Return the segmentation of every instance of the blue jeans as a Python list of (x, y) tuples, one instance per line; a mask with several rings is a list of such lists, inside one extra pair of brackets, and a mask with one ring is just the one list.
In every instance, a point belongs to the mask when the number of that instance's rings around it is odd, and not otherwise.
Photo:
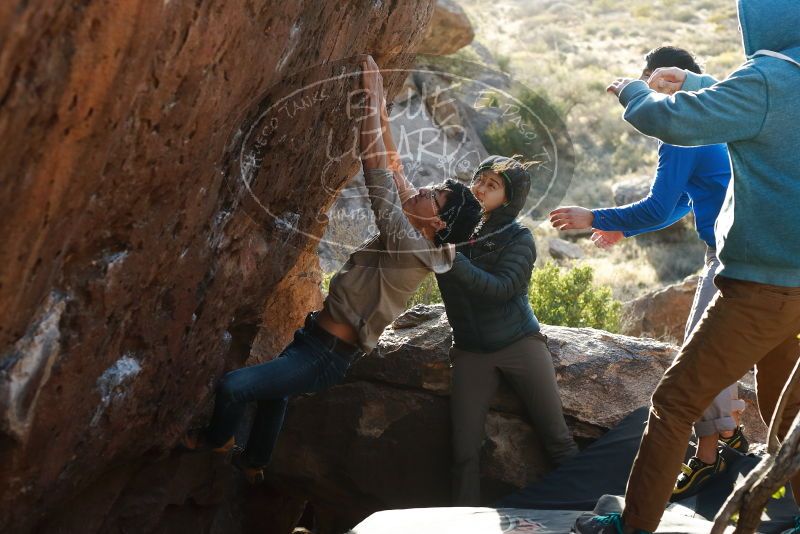
[(208, 438), (211, 445), (218, 448), (231, 439), (244, 415), (249, 402), (257, 402), (257, 408), (251, 432), (245, 450), (245, 457), (252, 466), (265, 466), (269, 461), (282, 426), (289, 397), (297, 394), (318, 392), (329, 388), (343, 381), (352, 359), (333, 351), (317, 338), (309, 334), (303, 327), (294, 333), (294, 339), (279, 356), (269, 362), (239, 369), (226, 374), (217, 387), (214, 412), (208, 431)]

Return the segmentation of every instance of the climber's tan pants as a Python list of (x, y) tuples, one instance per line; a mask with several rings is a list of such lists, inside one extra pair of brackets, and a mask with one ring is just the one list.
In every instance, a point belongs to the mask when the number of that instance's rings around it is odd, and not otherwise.
[[(673, 489), (693, 423), (719, 392), (756, 365), (756, 386), (761, 416), (768, 424), (783, 388), (800, 354), (797, 335), (800, 331), (800, 288), (790, 288), (736, 280), (717, 276), (715, 282), (720, 291), (664, 376), (653, 395), (649, 419), (628, 481), (624, 519), (628, 526), (654, 533)], [(784, 436), (800, 407), (800, 387), (793, 391), (781, 422), (779, 436)], [(796, 500), (800, 489), (800, 475), (791, 479)]]

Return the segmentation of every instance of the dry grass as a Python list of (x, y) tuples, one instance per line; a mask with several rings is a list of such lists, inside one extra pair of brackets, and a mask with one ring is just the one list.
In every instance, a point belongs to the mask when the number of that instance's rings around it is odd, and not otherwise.
[[(576, 172), (562, 205), (575, 204), (591, 208), (613, 206), (611, 185), (634, 175), (652, 175), (657, 158), (655, 141), (641, 135), (621, 119), (622, 107), (605, 93), (605, 87), (617, 76), (639, 77), (645, 53), (656, 46), (670, 44), (687, 48), (696, 54), (708, 73), (722, 78), (743, 61), (735, 4), (732, 0), (699, 0), (688, 5), (680, 0), (460, 0), (476, 30), (476, 39), (502, 59), (504, 68), (511, 76), (547, 98), (556, 109), (564, 110), (566, 123), (577, 155)], [(577, 240), (587, 257), (574, 263), (592, 265), (597, 283), (611, 286), (615, 297), (621, 300), (633, 298), (666, 283), (675, 282), (702, 267), (704, 245), (691, 230), (683, 242), (669, 243), (646, 237), (625, 240), (610, 250), (599, 250), (587, 239)], [(558, 234), (545, 223), (535, 228), (540, 264), (548, 260), (547, 239)]]
[(588, 204), (607, 204), (611, 196), (605, 184), (629, 173), (650, 173), (655, 161), (655, 143), (642, 136), (621, 120), (622, 108), (603, 90), (617, 76), (639, 76), (646, 51), (664, 44), (673, 44), (693, 51), (711, 74), (722, 78), (743, 60), (734, 2), (730, 0), (702, 0), (689, 6), (676, 0), (571, 0), (459, 0), (476, 28), (476, 39), (503, 60), (504, 68), (516, 79), (548, 98), (556, 109), (565, 110), (567, 124), (578, 158), (576, 173), (567, 201)]

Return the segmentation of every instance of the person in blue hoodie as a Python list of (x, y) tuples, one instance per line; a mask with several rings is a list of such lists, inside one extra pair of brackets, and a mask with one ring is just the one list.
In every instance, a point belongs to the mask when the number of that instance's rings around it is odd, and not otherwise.
[[(755, 365), (757, 394), (762, 418), (770, 422), (786, 382), (800, 355), (800, 170), (800, 106), (797, 101), (800, 78), (800, 3), (795, 0), (738, 0), (738, 14), (747, 61), (721, 82), (680, 69), (658, 69), (647, 82), (619, 78), (609, 88), (625, 108), (624, 118), (639, 131), (673, 145), (692, 146), (727, 143), (734, 176), (715, 230), (721, 268), (714, 281), (720, 291), (654, 392), (647, 426), (629, 477), (623, 514), (587, 515), (579, 518), (574, 527), (575, 533), (643, 533), (655, 531), (672, 492), (693, 422), (720, 391)], [(780, 440), (784, 437), (800, 408), (800, 387), (786, 392), (789, 396), (777, 426)], [(790, 478), (795, 500), (800, 496), (800, 475)], [(658, 93), (653, 88), (677, 90), (671, 96)]]
[[(694, 212), (697, 234), (707, 245), (704, 269), (699, 280), (692, 307), (687, 320), (684, 339), (688, 338), (717, 292), (713, 280), (720, 266), (716, 253), (714, 225), (721, 208), (731, 177), (731, 169), (726, 145), (722, 144), (688, 147), (659, 143), (658, 166), (649, 194), (640, 201), (620, 207), (589, 210), (579, 206), (560, 207), (550, 212), (550, 221), (558, 230), (577, 229), (595, 229), (591, 239), (601, 248), (608, 248), (622, 239), (661, 229), (675, 223), (690, 212)], [(717, 454), (718, 440), (745, 454), (749, 445), (738, 423), (738, 415), (745, 409), (744, 401), (738, 399), (738, 383), (734, 383), (718, 394), (693, 427), (698, 440), (696, 453), (684, 466), (673, 491), (673, 501), (695, 494), (726, 466), (723, 455)], [(691, 53), (679, 47), (663, 46), (648, 52), (641, 79), (647, 80), (657, 68), (678, 67), (700, 75), (702, 71)]]

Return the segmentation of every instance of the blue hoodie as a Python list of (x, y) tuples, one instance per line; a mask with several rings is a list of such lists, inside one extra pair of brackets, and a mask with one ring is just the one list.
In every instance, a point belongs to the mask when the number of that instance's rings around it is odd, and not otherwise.
[(800, 62), (800, 0), (739, 0), (739, 16), (745, 53), (749, 59), (721, 83), (710, 77), (688, 73), (682, 90), (671, 96), (662, 95), (650, 90), (643, 81), (632, 82), (620, 93), (620, 101), (626, 108), (624, 118), (641, 132), (671, 144), (686, 146), (728, 143), (734, 177), (715, 228), (718, 253), (722, 266), (719, 274), (731, 278), (790, 287), (800, 287), (800, 137), (800, 67), (785, 60), (754, 54), (760, 50), (772, 50)]

